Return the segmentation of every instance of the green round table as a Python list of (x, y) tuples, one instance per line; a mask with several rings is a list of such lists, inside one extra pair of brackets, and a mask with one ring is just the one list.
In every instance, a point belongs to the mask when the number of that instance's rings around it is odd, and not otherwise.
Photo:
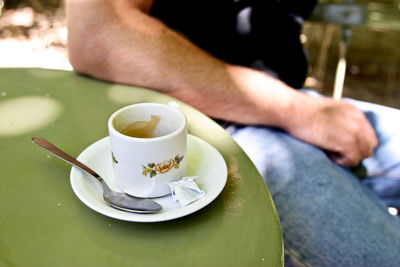
[[(0, 266), (218, 266), (282, 266), (284, 261), (282, 234), (278, 216), (268, 190), (251, 161), (226, 131), (207, 116), (186, 104), (170, 97), (148, 89), (109, 83), (79, 75), (74, 72), (42, 69), (15, 69), (5, 68), (0, 71)], [(116, 110), (124, 106), (141, 102), (174, 103), (187, 115), (190, 133), (202, 139), (215, 147), (225, 159), (228, 169), (228, 181), (221, 194), (211, 203), (199, 211), (178, 219), (163, 222), (145, 223), (121, 221), (104, 216), (92, 210), (79, 201), (72, 190), (69, 179), (71, 166), (38, 148), (30, 139), (35, 136), (44, 137), (75, 157), (92, 143), (108, 135), (107, 119)]]

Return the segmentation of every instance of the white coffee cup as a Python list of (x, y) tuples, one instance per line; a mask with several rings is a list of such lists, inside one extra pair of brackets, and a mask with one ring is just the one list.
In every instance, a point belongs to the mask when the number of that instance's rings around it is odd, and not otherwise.
[[(122, 191), (133, 196), (154, 198), (169, 194), (171, 192), (167, 183), (180, 179), (186, 175), (187, 126), (187, 121), (185, 116), (181, 111), (174, 107), (162, 104), (152, 103), (141, 103), (124, 107), (111, 115), (108, 122), (109, 134), (110, 138), (114, 172), (116, 183)], [(122, 129), (128, 124), (139, 121), (150, 121), (152, 115), (161, 118), (153, 132), (153, 137), (147, 138), (132, 137), (121, 133)]]

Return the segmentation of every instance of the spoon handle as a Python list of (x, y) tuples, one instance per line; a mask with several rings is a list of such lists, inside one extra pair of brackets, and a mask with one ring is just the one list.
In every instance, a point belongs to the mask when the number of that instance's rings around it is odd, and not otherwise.
[(56, 156), (70, 164), (77, 167), (93, 176), (94, 177), (102, 184), (102, 180), (103, 180), (97, 173), (90, 168), (74, 158), (58, 148), (54, 145), (45, 139), (40, 137), (35, 137), (31, 140), (35, 143), (52, 154)]

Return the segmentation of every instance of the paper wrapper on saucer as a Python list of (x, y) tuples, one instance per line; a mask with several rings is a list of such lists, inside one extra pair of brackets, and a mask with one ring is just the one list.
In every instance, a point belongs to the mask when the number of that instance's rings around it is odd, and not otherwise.
[(201, 198), (205, 195), (205, 192), (199, 188), (195, 180), (198, 176), (193, 176), (191, 177), (185, 177), (180, 180), (174, 182), (168, 183), (171, 189), (172, 196), (175, 201), (179, 202), (182, 207), (187, 205)]

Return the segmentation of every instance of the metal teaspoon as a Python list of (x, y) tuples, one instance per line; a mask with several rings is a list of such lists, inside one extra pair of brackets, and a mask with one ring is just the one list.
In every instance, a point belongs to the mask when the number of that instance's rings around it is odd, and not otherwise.
[(103, 190), (103, 198), (107, 204), (115, 208), (126, 211), (130, 212), (139, 213), (153, 213), (162, 210), (162, 206), (156, 202), (150, 199), (133, 197), (124, 193), (116, 192), (110, 189), (110, 188), (102, 177), (94, 171), (85, 165), (61, 150), (45, 139), (38, 137), (32, 138), (33, 142), (40, 146), (42, 148), (70, 164), (77, 167), (82, 170), (89, 174), (97, 180), (100, 184)]

